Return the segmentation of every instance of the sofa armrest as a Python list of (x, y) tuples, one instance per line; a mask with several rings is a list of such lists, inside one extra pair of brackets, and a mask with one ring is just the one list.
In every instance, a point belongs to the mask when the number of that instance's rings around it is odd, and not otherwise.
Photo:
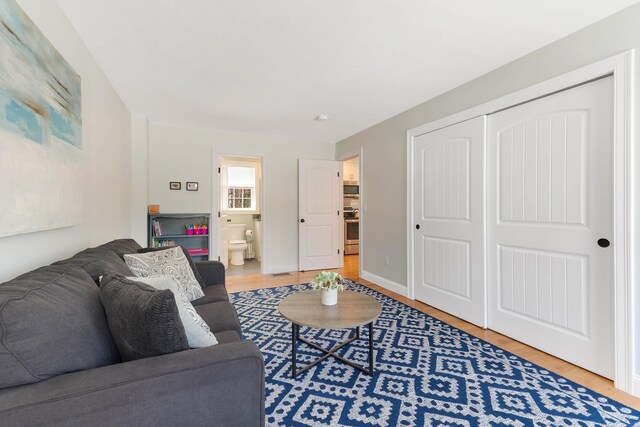
[(62, 375), (37, 383), (0, 390), (0, 426), (67, 426), (71, 425), (94, 426), (126, 425), (253, 426), (264, 426), (264, 363), (262, 355), (252, 341), (240, 341), (134, 361)]
[(206, 286), (214, 285), (219, 284), (225, 284), (225, 272), (224, 263), (217, 261), (199, 261), (195, 263), (196, 267), (202, 278)]

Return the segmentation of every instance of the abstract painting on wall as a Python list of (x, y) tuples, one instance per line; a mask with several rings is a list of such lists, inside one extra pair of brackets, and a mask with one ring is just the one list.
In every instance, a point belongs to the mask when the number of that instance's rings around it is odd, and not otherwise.
[(0, 110), (0, 237), (79, 224), (82, 220), (82, 183), (83, 171), (82, 167), (81, 90), (80, 77), (71, 67), (17, 4), (14, 0), (0, 0)]

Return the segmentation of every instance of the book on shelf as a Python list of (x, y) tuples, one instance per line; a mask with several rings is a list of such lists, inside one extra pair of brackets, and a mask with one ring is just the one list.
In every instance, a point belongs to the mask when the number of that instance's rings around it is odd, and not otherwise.
[(156, 236), (161, 236), (162, 234), (162, 229), (159, 221), (155, 219), (152, 221), (152, 225), (153, 235)]
[(154, 240), (153, 243), (153, 247), (157, 248), (166, 247), (176, 246), (176, 245), (175, 241), (171, 240)]
[(190, 248), (186, 251), (191, 255), (208, 255), (209, 252), (207, 248)]

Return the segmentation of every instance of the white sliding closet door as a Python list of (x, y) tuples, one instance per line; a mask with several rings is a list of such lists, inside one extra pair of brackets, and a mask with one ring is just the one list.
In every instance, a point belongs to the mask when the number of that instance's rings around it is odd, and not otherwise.
[(484, 174), (485, 118), (482, 116), (419, 136), (414, 139), (414, 260), (415, 297), (419, 300), (477, 325), (486, 326), (485, 305)]
[(614, 376), (613, 283), (613, 249), (606, 239), (613, 238), (612, 153), (612, 78), (608, 77), (511, 108), (488, 116), (488, 233), (489, 325), (492, 329), (609, 378)]

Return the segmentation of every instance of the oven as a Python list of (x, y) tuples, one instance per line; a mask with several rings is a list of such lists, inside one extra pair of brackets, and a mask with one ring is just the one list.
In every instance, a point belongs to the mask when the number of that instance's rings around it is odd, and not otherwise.
[(359, 218), (345, 218), (344, 223), (345, 230), (344, 235), (345, 242), (344, 255), (359, 254)]

